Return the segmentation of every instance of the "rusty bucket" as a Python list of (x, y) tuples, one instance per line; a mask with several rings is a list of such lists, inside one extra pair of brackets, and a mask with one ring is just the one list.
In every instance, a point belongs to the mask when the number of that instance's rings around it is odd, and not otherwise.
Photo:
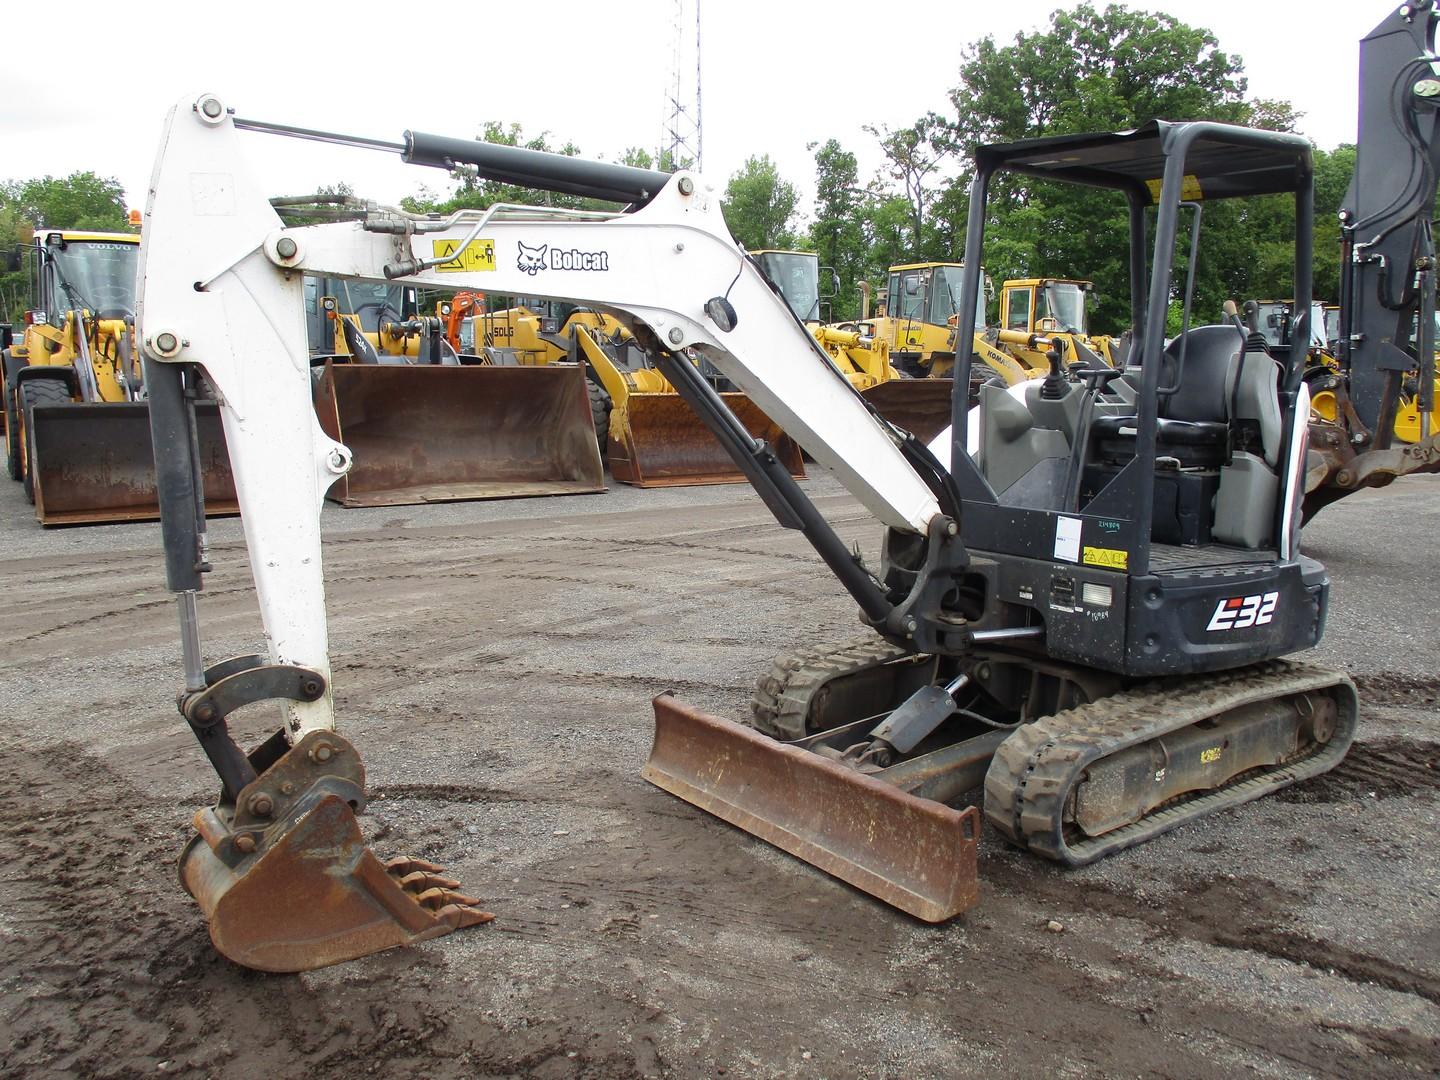
[(649, 782), (925, 922), (941, 922), (966, 910), (976, 902), (979, 811), (972, 806), (961, 811), (911, 794), (799, 747), (772, 740), (748, 727), (697, 711), (666, 694), (654, 699), (656, 726), (652, 753), (641, 775)]
[(888, 421), (916, 436), (922, 442), (928, 444), (951, 423), (953, 378), (924, 378), (920, 379), (892, 379), (878, 384), (861, 392), (863, 397)]
[(604, 492), (605, 488), (583, 369), (576, 365), (510, 366), (369, 365), (328, 363), (315, 389), (315, 405), (322, 429), (353, 451), (353, 469), (330, 489), (329, 498), (348, 506), (402, 505), (446, 501)]
[(364, 802), (364, 773), (354, 748), (331, 732), (313, 732), (240, 792), (238, 798), (195, 814), (197, 832), (182, 853), (179, 865), (180, 881), (206, 914), (212, 942), (221, 954), (243, 966), (271, 972), (302, 972), (438, 936), (494, 918), (477, 907), (478, 901), (455, 891), (459, 883), (442, 876), (442, 867), (421, 860), (399, 859), (384, 863), (366, 846), (355, 815)]
[[(683, 486), (743, 482), (747, 479), (694, 411), (675, 393), (630, 393), (626, 399), (621, 416), (612, 413), (607, 455), (613, 478), (640, 487)], [(798, 479), (806, 475), (799, 447), (744, 394), (730, 392), (719, 395), (752, 435), (765, 440), (775, 450), (781, 462)]]
[[(38, 405), (33, 408), (34, 488), (36, 517), (46, 526), (159, 520), (159, 509), (148, 407), (142, 402), (125, 403), (81, 403)], [(195, 406), (207, 515), (221, 515), (239, 513), (218, 406), (210, 402)]]

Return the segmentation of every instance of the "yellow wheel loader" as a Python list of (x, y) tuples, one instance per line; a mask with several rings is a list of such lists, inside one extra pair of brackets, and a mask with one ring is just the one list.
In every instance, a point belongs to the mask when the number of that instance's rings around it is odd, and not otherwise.
[[(963, 267), (960, 263), (922, 262), (891, 266), (887, 272), (887, 286), (882, 292), (882, 310), (873, 317), (861, 319), (861, 327), (871, 336), (889, 345), (891, 362), (904, 374), (914, 377), (948, 377), (956, 361), (952, 317), (957, 316)], [(976, 325), (984, 327), (984, 294), (977, 303)]]
[[(589, 375), (588, 392), (596, 434), (614, 479), (643, 488), (744, 482), (745, 478), (710, 432), (694, 416), (656, 365), (659, 343), (647, 349), (616, 317), (570, 303), (528, 298), (513, 306), (472, 318), (474, 341), (496, 362), (524, 366), (547, 365), (565, 361), (583, 365)], [(704, 362), (694, 359), (752, 435), (769, 443), (795, 476), (804, 477), (804, 464), (797, 444), (743, 394), (737, 392)]]
[(950, 384), (947, 379), (906, 376), (891, 363), (891, 342), (861, 324), (830, 325), (823, 322), (825, 300), (834, 295), (839, 283), (833, 269), (820, 267), (817, 253), (782, 250), (761, 250), (750, 252), (762, 272), (851, 383), (882, 417), (928, 443), (948, 425)]
[(1042, 377), (1049, 370), (1051, 350), (1060, 350), (1062, 363), (1090, 366), (1099, 361), (1113, 368), (1123, 361), (1121, 341), (1105, 336), (1091, 336), (1088, 327), (1088, 298), (1094, 288), (1093, 282), (1081, 279), (1030, 278), (1005, 280), (1001, 290), (999, 324), (987, 339), (1020, 363), (1029, 373), (1028, 377)]
[[(134, 341), (135, 281), (140, 238), (134, 234), (40, 228), (21, 252), (12, 253), (6, 262), (17, 269), (27, 260), (30, 268), (30, 300), (21, 337), (3, 352), (5, 391), (4, 414), (9, 474), (23, 483), (38, 520), (45, 526), (149, 520), (159, 518), (144, 387)], [(215, 514), (237, 511), (218, 412), (213, 402), (199, 405), (197, 433), (207, 499)]]
[[(857, 330), (888, 348), (891, 363), (901, 375), (919, 379), (949, 379), (956, 362), (956, 336), (959, 319), (959, 286), (963, 265), (959, 263), (927, 262), (890, 266), (886, 286), (878, 292), (880, 313), (872, 318), (868, 311), (869, 291), (866, 287), (864, 308), (859, 322), (836, 324), (839, 331)], [(981, 363), (971, 368), (971, 402), (978, 401), (978, 385), (997, 376), (1010, 386), (1034, 377), (1032, 372), (1002, 348), (997, 348), (986, 330), (985, 306), (993, 287), (982, 269), (983, 286), (976, 301), (972, 353)]]
[(322, 430), (354, 451), (354, 465), (327, 495), (344, 506), (406, 505), (443, 501), (604, 492), (603, 468), (594, 440), (584, 370), (575, 364), (508, 366), (453, 348), (445, 335), (443, 304), (437, 317), (418, 315), (414, 288), (307, 276), (304, 287), (316, 410)]

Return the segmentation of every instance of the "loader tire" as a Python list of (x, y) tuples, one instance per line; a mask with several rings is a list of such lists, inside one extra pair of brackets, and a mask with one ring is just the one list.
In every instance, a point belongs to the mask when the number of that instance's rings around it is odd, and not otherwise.
[(588, 377), (586, 381), (587, 392), (601, 458), (603, 464), (606, 458), (608, 438), (609, 418), (612, 406), (611, 398), (604, 388)]
[(24, 451), (26, 464), (23, 483), (27, 499), (33, 504), (35, 500), (34, 484), (35, 464), (33, 432), (34, 428), (33, 413), (36, 405), (66, 404), (72, 401), (68, 386), (60, 379), (43, 378), (28, 380), (20, 385), (20, 407), (23, 411), (25, 420), (25, 442)]
[(25, 361), (12, 355), (7, 351), (4, 355), (4, 415), (6, 434), (7, 467), (12, 480), (19, 481), (23, 479), (24, 471), (20, 454), (20, 427), (16, 404), (17, 385), (16, 378), (20, 369), (25, 366)]
[(24, 470), (21, 464), (19, 423), (15, 405), (16, 390), (7, 383), (5, 390), (4, 414), (6, 429), (7, 468), (11, 479), (18, 481), (23, 479)]

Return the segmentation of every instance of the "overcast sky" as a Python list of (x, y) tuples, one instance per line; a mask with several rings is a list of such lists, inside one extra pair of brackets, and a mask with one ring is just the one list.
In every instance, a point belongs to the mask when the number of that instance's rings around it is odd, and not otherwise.
[[(5, 5), (6, 64), (0, 66), (1, 179), (88, 170), (120, 178), (132, 206), (142, 207), (161, 121), (169, 105), (207, 90), (222, 96), (240, 116), (398, 141), (405, 129), (469, 137), (488, 119), (521, 123), (527, 136), (547, 131), (555, 144), (573, 140), (587, 156), (614, 157), (631, 145), (655, 149), (659, 138), (674, 37), (674, 0), (533, 0), (528, 4), (380, 4), (362, 0), (326, 5), (275, 2), (147, 3), (19, 1)], [(872, 176), (880, 158), (862, 124), (905, 126), (929, 109), (946, 110), (963, 47), (988, 34), (1002, 43), (1047, 24), (1050, 10), (1075, 4), (1021, 4), (918, 0), (904, 5), (836, 0), (813, 4), (752, 0), (702, 0), (704, 172), (721, 185), (751, 155), (769, 153), (786, 179), (813, 191), (813, 157), (806, 144), (834, 137), (860, 156), (862, 182)], [(1252, 96), (1290, 100), (1304, 115), (1300, 129), (1324, 149), (1355, 138), (1357, 41), (1389, 12), (1388, 2), (1323, 0), (1300, 4), (1263, 0), (1141, 0), (1130, 7), (1168, 12), (1214, 31), (1224, 49), (1242, 55)], [(446, 190), (443, 172), (402, 165), (395, 156), (248, 134), (257, 169), (274, 194), (301, 194), (341, 180), (363, 195), (391, 203), (422, 186)]]

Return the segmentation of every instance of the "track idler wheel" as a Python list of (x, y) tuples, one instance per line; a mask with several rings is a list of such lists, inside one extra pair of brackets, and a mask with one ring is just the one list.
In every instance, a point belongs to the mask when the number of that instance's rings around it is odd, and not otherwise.
[[(350, 960), (390, 948), (436, 937), (493, 919), (433, 862), (406, 858), (382, 862), (366, 845), (355, 814), (364, 806), (364, 771), (354, 747), (332, 732), (311, 732), (260, 773), (236, 798), (195, 814), (196, 832), (179, 859), (180, 880), (205, 912), (213, 945), (221, 954), (243, 966), (271, 972), (298, 972)], [(273, 751), (274, 739), (251, 755), (253, 761)]]

